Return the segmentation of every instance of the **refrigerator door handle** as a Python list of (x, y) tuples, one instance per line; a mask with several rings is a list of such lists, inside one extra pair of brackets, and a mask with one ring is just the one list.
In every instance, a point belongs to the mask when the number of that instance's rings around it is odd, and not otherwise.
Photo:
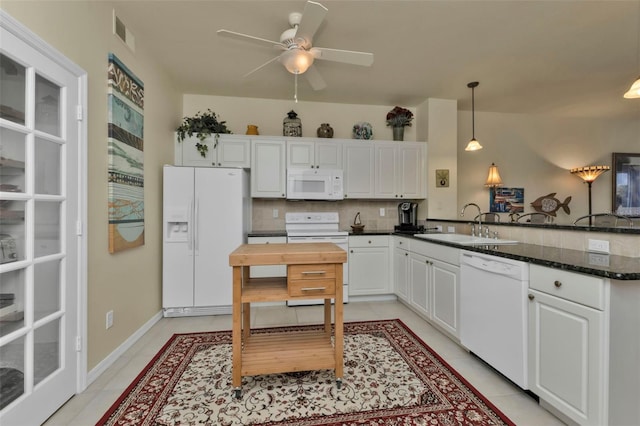
[(194, 215), (193, 214), (194, 200), (192, 199), (189, 204), (189, 211), (188, 213), (189, 221), (187, 225), (188, 227), (188, 238), (187, 245), (188, 255), (191, 256), (193, 255), (193, 244), (194, 246), (193, 240), (194, 236), (193, 227), (193, 219)]
[(198, 256), (199, 254), (198, 228), (199, 222), (199, 200), (197, 197), (194, 202), (195, 206), (194, 211), (194, 217), (193, 236), (194, 256)]

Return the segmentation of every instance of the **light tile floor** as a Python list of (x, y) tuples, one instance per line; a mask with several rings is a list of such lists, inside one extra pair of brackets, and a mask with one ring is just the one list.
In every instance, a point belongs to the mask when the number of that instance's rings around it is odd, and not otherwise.
[[(399, 318), (416, 334), (516, 424), (525, 426), (562, 425), (561, 421), (539, 406), (536, 401), (474, 357), (399, 302), (390, 301), (386, 302), (353, 302), (344, 306), (344, 322)], [(231, 330), (231, 315), (197, 317), (163, 318), (82, 393), (75, 396), (56, 412), (44, 425), (50, 426), (94, 425), (174, 333), (222, 330)], [(266, 306), (252, 307), (251, 327), (263, 327), (317, 323), (322, 323), (322, 306), (300, 306), (296, 307)]]

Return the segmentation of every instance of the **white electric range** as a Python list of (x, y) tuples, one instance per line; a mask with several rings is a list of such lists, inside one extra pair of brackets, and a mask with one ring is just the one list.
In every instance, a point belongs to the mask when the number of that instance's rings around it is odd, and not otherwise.
[[(300, 243), (331, 242), (348, 252), (348, 231), (339, 231), (339, 214), (336, 212), (290, 212), (285, 214), (285, 227), (287, 234), (287, 243)], [(348, 261), (343, 266), (343, 299), (344, 303), (348, 303)], [(294, 301), (289, 301), (288, 306), (305, 305), (312, 305), (325, 303), (323, 299), (310, 299), (312, 300)]]

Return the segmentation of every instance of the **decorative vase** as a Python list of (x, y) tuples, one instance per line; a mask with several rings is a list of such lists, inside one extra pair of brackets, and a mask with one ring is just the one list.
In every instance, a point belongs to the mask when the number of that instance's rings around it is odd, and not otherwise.
[(403, 141), (404, 135), (404, 126), (396, 126), (392, 127), (393, 136), (393, 140), (396, 141)]
[(297, 117), (297, 113), (292, 110), (287, 113), (287, 117), (283, 121), (283, 136), (290, 137), (302, 137), (301, 119)]
[(333, 129), (329, 124), (330, 123), (322, 123), (320, 127), (317, 130), (317, 136), (320, 138), (332, 138), (334, 134), (334, 130)]
[(247, 125), (247, 128), (246, 135), (259, 135), (258, 128), (258, 126), (249, 124), (251, 125)]

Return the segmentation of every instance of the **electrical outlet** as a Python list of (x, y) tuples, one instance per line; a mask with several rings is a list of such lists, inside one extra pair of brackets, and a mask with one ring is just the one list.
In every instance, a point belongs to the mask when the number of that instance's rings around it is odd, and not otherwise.
[(449, 233), (454, 233), (456, 232), (455, 227), (456, 226), (448, 226), (447, 231)]
[(443, 229), (442, 225), (438, 225), (437, 224), (436, 229), (438, 232), (442, 232), (443, 230)]
[(113, 310), (111, 310), (106, 313), (106, 329), (108, 329), (112, 327), (113, 325)]
[(589, 264), (592, 265), (599, 266), (608, 267), (610, 266), (609, 261), (609, 254), (589, 253), (588, 256)]
[(384, 217), (385, 215), (385, 208), (381, 208), (380, 207), (379, 212), (380, 217)]
[(272, 215), (274, 219), (279, 217), (279, 213), (278, 209), (273, 209)]
[(588, 252), (610, 253), (609, 246), (609, 241), (603, 240), (588, 239)]

